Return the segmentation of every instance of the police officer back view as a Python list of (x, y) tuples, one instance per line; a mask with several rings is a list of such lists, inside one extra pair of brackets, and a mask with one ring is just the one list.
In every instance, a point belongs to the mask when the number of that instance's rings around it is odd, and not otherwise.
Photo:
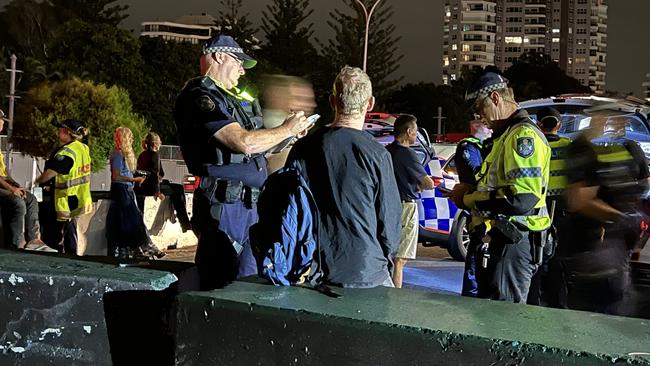
[(459, 207), (472, 209), (472, 215), (482, 217), (490, 235), (488, 271), (491, 282), (479, 296), (495, 299), (524, 303), (528, 293), (531, 278), (536, 270), (541, 256), (540, 250), (543, 246), (543, 233), (550, 225), (545, 199), (549, 170), (550, 149), (542, 133), (529, 117), (526, 111), (519, 109), (511, 89), (507, 85), (507, 80), (497, 74), (489, 72), (479, 78), (477, 82), (468, 92), (466, 99), (493, 130), (493, 145), (481, 168), (476, 189), (464, 184), (458, 184), (449, 195)]
[[(491, 136), (492, 132), (480, 118), (477, 118), (469, 123), (470, 127), (471, 136), (460, 141), (455, 152), (454, 159), (460, 182), (476, 187), (476, 176), (480, 171), (483, 160), (483, 141)], [(470, 225), (470, 241), (467, 250), (463, 280), (462, 291), (462, 296), (476, 297), (478, 293), (477, 270), (476, 266), (477, 250), (482, 244), (482, 239), (485, 235), (485, 225), (476, 225), (472, 222)]]
[[(544, 288), (544, 296), (550, 305), (556, 307), (564, 296), (560, 285), (563, 281), (560, 271), (557, 267), (558, 262), (551, 259), (559, 245), (563, 233), (571, 229), (567, 227), (566, 217), (568, 212), (564, 192), (567, 184), (566, 171), (566, 157), (568, 148), (572, 139), (558, 135), (561, 125), (561, 114), (555, 109), (548, 106), (537, 111), (537, 124), (544, 134), (551, 149), (551, 157), (549, 169), (549, 179), (546, 200), (553, 226), (549, 230), (545, 250), (545, 262), (538, 272), (533, 277), (527, 303), (533, 305), (540, 305), (542, 301), (542, 285)], [(548, 273), (547, 277), (542, 284), (542, 276)]]
[(238, 79), (250, 68), (256, 64), (255, 60), (243, 52), (242, 48), (230, 36), (218, 35), (204, 44), (201, 60), (201, 77), (190, 79), (177, 98), (174, 112), (181, 150), (190, 173), (200, 177), (199, 187), (194, 194), (192, 226), (199, 240), (195, 261), (197, 265), (203, 289), (222, 287), (238, 277), (257, 274), (257, 268), (248, 238), (249, 227), (258, 220), (255, 205), (257, 195), (267, 176), (265, 152), (286, 139), (303, 133), (310, 125), (302, 111), (290, 115), (281, 126), (271, 129), (262, 129), (261, 113), (257, 102), (237, 89)]
[[(648, 188), (648, 168), (643, 151), (637, 143), (621, 136), (610, 135), (591, 141), (588, 132), (583, 134), (569, 146), (567, 158), (567, 201), (570, 212), (571, 237), (565, 242), (570, 245), (563, 250), (565, 257), (561, 258), (563, 266), (573, 280), (568, 289), (568, 302), (559, 305), (566, 307), (610, 313), (619, 313), (618, 304), (623, 298), (627, 276), (628, 252), (639, 238), (640, 222), (636, 214), (641, 196)], [(601, 118), (592, 118), (592, 129), (601, 122)]]

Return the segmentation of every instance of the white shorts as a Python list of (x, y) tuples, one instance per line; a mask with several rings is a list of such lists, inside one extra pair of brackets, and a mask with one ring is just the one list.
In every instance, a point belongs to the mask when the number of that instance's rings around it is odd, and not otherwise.
[(396, 255), (397, 258), (410, 259), (415, 259), (416, 257), (418, 233), (418, 219), (417, 206), (415, 202), (402, 202), (401, 229), (402, 227), (401, 234), (400, 245)]

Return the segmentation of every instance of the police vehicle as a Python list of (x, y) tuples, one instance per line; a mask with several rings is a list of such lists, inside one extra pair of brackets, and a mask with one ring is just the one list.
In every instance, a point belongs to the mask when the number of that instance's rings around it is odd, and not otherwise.
[[(420, 228), (419, 233), (419, 241), (428, 246), (434, 245), (446, 248), (452, 258), (463, 261), (466, 254), (466, 248), (469, 242), (469, 237), (465, 227), (467, 215), (457, 208), (451, 200), (445, 197), (443, 192), (440, 188), (452, 189), (458, 180), (453, 163), (452, 155), (436, 153), (432, 147), (428, 134), (425, 129), (418, 129), (416, 145), (412, 146), (425, 170), (434, 181), (435, 188), (421, 192), (417, 201)], [(381, 113), (368, 113), (363, 129), (372, 135), (379, 142), (385, 146), (394, 140), (393, 133), (393, 123), (396, 115)], [(450, 145), (448, 150), (455, 151), (455, 145)]]
[[(613, 98), (584, 95), (562, 95), (564, 96), (525, 101), (520, 103), (520, 107), (526, 109), (533, 119), (536, 119), (536, 112), (544, 107), (552, 107), (560, 111), (562, 123), (559, 134), (572, 138), (576, 137), (581, 131), (591, 126), (593, 118), (605, 118), (603, 135), (615, 133), (622, 137), (638, 142), (649, 160), (650, 158), (650, 125), (648, 121), (648, 115), (650, 111), (650, 106), (646, 105), (642, 101), (635, 98)], [(598, 144), (599, 139), (593, 141)]]

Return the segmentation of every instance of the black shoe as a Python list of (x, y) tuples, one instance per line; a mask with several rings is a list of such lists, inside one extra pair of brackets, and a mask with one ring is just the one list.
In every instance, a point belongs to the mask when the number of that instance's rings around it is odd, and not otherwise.
[(192, 228), (191, 223), (187, 222), (189, 223), (181, 223), (182, 232), (184, 233), (188, 231), (192, 230)]
[(142, 253), (146, 256), (151, 257), (157, 259), (159, 259), (167, 255), (156, 246), (152, 243), (148, 243), (148, 244), (143, 245), (139, 248)]

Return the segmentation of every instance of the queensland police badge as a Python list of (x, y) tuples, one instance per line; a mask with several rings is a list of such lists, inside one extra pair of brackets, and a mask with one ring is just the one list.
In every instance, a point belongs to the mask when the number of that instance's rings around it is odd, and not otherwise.
[(531, 137), (521, 137), (517, 139), (517, 147), (516, 145), (517, 154), (521, 156), (522, 157), (527, 158), (531, 156), (534, 152), (534, 145), (533, 138)]

